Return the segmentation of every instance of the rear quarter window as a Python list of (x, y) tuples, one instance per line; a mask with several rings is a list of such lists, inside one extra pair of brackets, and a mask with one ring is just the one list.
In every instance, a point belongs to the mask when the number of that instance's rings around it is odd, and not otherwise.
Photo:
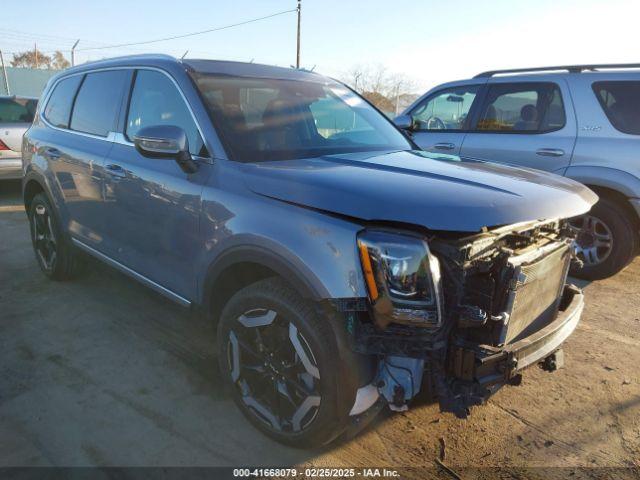
[(0, 124), (17, 123), (32, 123), (38, 100), (21, 98), (0, 98)]
[(82, 79), (82, 75), (76, 75), (59, 81), (54, 88), (45, 107), (43, 114), (45, 119), (54, 126), (62, 128), (68, 128), (70, 115), (75, 95), (79, 85)]
[(629, 134), (640, 135), (640, 81), (605, 81), (601, 82), (595, 82), (592, 86), (594, 92), (599, 102), (610, 122), (618, 131)]

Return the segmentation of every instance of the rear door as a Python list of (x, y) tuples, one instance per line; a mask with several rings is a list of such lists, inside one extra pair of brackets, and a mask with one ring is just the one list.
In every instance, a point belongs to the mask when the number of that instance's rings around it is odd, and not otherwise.
[(443, 88), (428, 95), (415, 105), (408, 113), (412, 117), (414, 125), (413, 134), (413, 140), (424, 150), (452, 154), (458, 154), (467, 130), (472, 111), (481, 86), (477, 84)]
[(562, 174), (570, 162), (576, 138), (577, 129), (566, 82), (560, 78), (556, 81), (515, 81), (511, 78), (505, 77), (491, 80), (487, 87), (480, 109), (462, 145), (461, 155), (468, 157), (549, 171)]
[(640, 73), (631, 71), (610, 73), (586, 73), (574, 76), (570, 85), (575, 102), (579, 123), (578, 138), (571, 167), (567, 171), (567, 176), (586, 182), (597, 184), (604, 179), (591, 177), (600, 176), (604, 172), (628, 180), (626, 188), (622, 189), (620, 180), (617, 182), (624, 195), (635, 198), (640, 198), (640, 190), (632, 187), (634, 179), (640, 178)]
[(68, 217), (68, 229), (72, 235), (93, 248), (101, 250), (105, 226), (102, 209), (104, 203), (102, 191), (104, 157), (111, 151), (115, 126), (128, 73), (124, 70), (108, 70), (70, 76), (59, 81), (54, 88), (43, 111), (43, 118), (50, 127), (39, 145), (39, 153), (46, 158), (62, 196)]

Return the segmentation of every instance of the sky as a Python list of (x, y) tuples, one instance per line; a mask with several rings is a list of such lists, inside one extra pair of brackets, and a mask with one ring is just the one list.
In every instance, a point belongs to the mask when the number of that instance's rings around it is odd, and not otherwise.
[[(494, 69), (585, 63), (621, 63), (638, 62), (638, 19), (640, 15), (640, 1), (636, 0), (480, 0), (419, 0), (409, 1), (357, 0), (302, 0), (302, 66), (338, 78), (357, 65), (382, 65), (393, 73), (407, 75), (418, 93), (443, 82), (470, 77), (482, 71)], [(84, 50), (93, 47), (149, 40), (219, 27), (296, 8), (296, 0), (247, 0), (237, 1), (205, 0), (111, 0), (107, 1), (51, 0), (2, 0), (2, 15), (0, 19), (0, 47), (8, 61), (11, 52), (33, 48), (34, 42), (44, 52), (60, 49), (68, 56), (75, 39), (80, 39), (75, 59), (80, 62), (114, 56), (147, 52), (166, 53), (179, 57), (189, 50), (187, 57), (237, 60), (288, 66), (295, 63), (296, 15), (292, 12), (238, 27), (187, 38), (132, 47)]]

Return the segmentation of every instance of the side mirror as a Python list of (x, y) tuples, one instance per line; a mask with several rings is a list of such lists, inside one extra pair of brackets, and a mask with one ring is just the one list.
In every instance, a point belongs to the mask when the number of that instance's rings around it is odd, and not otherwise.
[(148, 158), (167, 159), (171, 159), (175, 160), (185, 173), (194, 173), (197, 169), (197, 165), (193, 160), (189, 151), (189, 147), (187, 135), (183, 129), (179, 127), (171, 125), (158, 125), (141, 128), (134, 137), (134, 144), (139, 153)]
[(413, 118), (409, 115), (400, 115), (394, 119), (394, 124), (399, 128), (403, 130), (410, 131), (412, 131), (414, 127), (414, 123)]

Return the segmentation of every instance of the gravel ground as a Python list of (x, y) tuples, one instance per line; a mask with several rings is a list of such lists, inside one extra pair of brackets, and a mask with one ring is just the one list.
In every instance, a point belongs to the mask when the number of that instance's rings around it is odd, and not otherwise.
[[(475, 408), (467, 421), (439, 412), (436, 404), (420, 404), (403, 414), (385, 414), (357, 437), (318, 451), (301, 451), (281, 446), (257, 433), (236, 409), (220, 385), (214, 350), (214, 330), (205, 322), (113, 270), (94, 262), (81, 280), (65, 283), (49, 282), (39, 272), (31, 248), (25, 215), (20, 206), (18, 183), (0, 182), (0, 447), (0, 466), (207, 466), (284, 465), (429, 467), (431, 475), (450, 475), (435, 464), (437, 458), (464, 477), (467, 467), (501, 467), (516, 471), (527, 467), (530, 475), (566, 474), (568, 470), (548, 470), (549, 467), (588, 467), (581, 472), (588, 476), (615, 471), (590, 467), (640, 467), (640, 287), (640, 258), (613, 279), (583, 285), (588, 302), (582, 322), (565, 347), (566, 368), (551, 374), (536, 368), (526, 370), (522, 386), (502, 388), (485, 406)], [(407, 476), (428, 476), (425, 470)]]

